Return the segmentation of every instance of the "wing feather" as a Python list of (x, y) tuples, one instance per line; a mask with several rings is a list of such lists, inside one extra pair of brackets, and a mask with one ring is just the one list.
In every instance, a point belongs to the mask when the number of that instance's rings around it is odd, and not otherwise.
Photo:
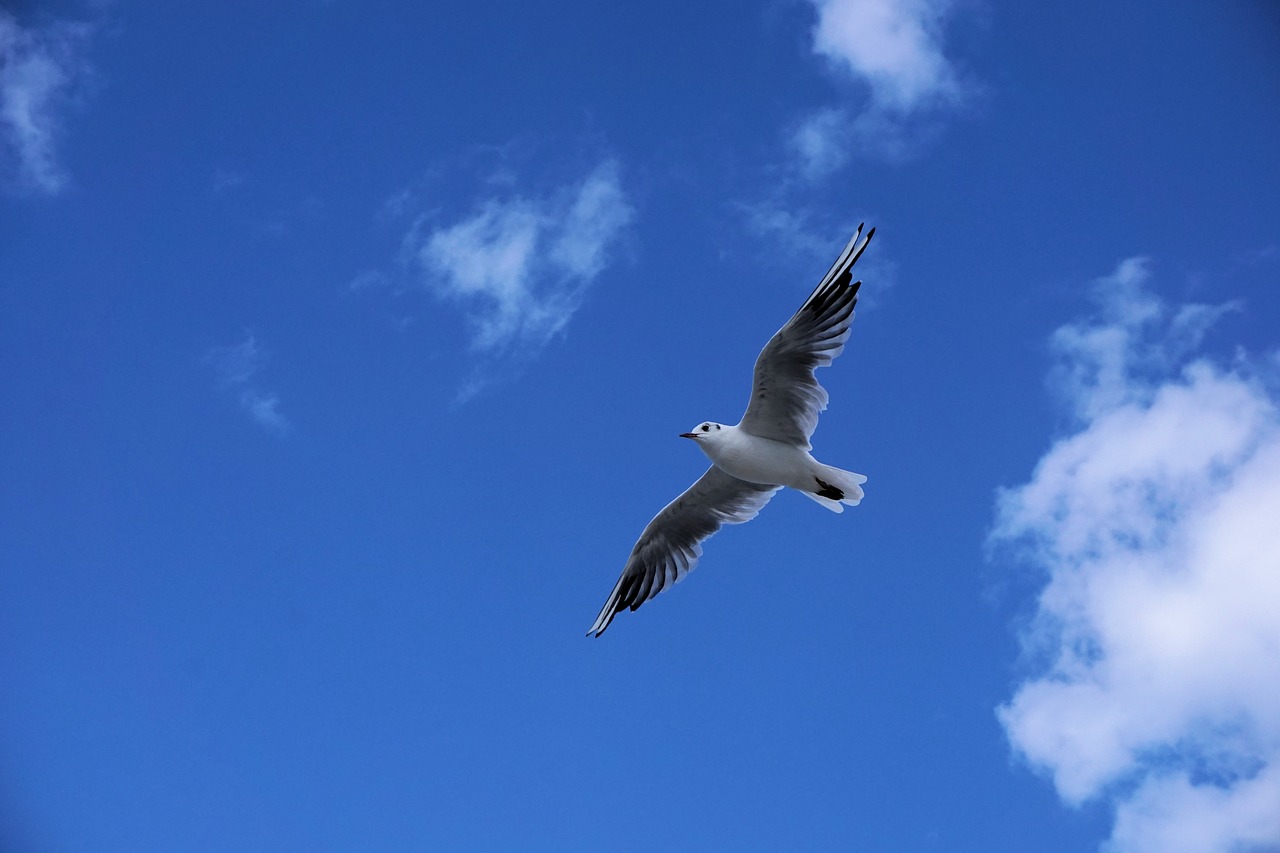
[(633, 611), (692, 571), (702, 553), (702, 543), (726, 524), (742, 523), (753, 519), (780, 487), (750, 483), (736, 478), (713, 466), (698, 480), (660, 512), (646, 527), (633, 549), (619, 579), (587, 635), (601, 636), (618, 612), (629, 608)]
[(848, 338), (861, 281), (852, 281), (852, 268), (865, 250), (875, 232), (873, 227), (862, 241), (862, 224), (801, 308), (771, 339), (761, 352), (755, 365), (751, 399), (739, 426), (750, 433), (811, 449), (809, 442), (820, 414), (827, 406), (828, 394), (815, 378), (814, 369), (828, 365), (841, 353)]

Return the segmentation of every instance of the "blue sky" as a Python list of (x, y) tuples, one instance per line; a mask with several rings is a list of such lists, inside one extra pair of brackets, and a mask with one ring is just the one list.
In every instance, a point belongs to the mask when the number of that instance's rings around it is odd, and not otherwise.
[[(865, 0), (672, 3), (65, 3), (0, 7), (0, 846), (18, 851), (540, 849), (706, 850), (1195, 851), (1280, 849), (1280, 538), (1280, 111), (1280, 15), (1271, 3), (1051, 4)], [(752, 361), (864, 219), (877, 227), (850, 344), (821, 379), (833, 399), (813, 440), (819, 459), (867, 474), (865, 502), (839, 517), (784, 492), (752, 523), (720, 532), (688, 579), (594, 639), (583, 637), (645, 523), (705, 469), (705, 457), (676, 436), (704, 419), (734, 423), (745, 405)]]

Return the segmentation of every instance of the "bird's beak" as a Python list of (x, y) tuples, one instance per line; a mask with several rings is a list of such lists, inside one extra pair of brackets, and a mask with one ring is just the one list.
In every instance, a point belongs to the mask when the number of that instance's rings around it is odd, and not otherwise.
[(691, 439), (698, 439), (698, 435), (695, 433), (681, 433), (680, 437)]

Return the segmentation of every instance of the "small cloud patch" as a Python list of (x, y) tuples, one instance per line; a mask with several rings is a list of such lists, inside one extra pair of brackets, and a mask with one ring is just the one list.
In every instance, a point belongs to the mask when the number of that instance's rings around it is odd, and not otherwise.
[(567, 325), (580, 304), (586, 290), (604, 268), (622, 230), (631, 223), (634, 213), (622, 190), (616, 162), (608, 159), (593, 169), (582, 181), (537, 198), (505, 193), (478, 201), (470, 216), (411, 238), (411, 258), (429, 292), (461, 307), (471, 329), (473, 349), (485, 353), (536, 352)]
[(936, 134), (940, 118), (963, 105), (971, 97), (973, 86), (965, 83), (944, 51), (944, 26), (952, 5), (948, 0), (811, 0), (818, 14), (812, 36), (813, 51), (828, 60), (839, 75), (856, 82), (867, 94), (860, 104), (821, 107), (803, 119), (788, 139), (798, 174), (811, 180), (822, 179), (842, 166), (854, 155), (896, 161), (911, 158)]
[(48, 195), (59, 193), (67, 183), (67, 175), (58, 158), (57, 143), (62, 127), (62, 113), (71, 102), (78, 84), (88, 73), (82, 55), (91, 30), (89, 25), (61, 22), (39, 28), (24, 27), (11, 13), (0, 10), (0, 163), (5, 181), (18, 191)]
[(219, 387), (235, 397), (240, 407), (258, 425), (273, 433), (283, 434), (291, 430), (291, 424), (280, 411), (280, 401), (277, 394), (262, 387), (258, 375), (267, 357), (260, 348), (255, 336), (247, 333), (243, 341), (233, 345), (211, 348), (201, 361), (214, 372)]

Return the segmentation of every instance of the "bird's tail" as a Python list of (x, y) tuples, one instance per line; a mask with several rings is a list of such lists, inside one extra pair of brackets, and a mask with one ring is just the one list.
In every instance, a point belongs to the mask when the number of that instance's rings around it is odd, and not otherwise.
[(861, 485), (868, 479), (863, 475), (820, 464), (813, 476), (814, 482), (811, 488), (801, 491), (807, 496), (833, 512), (842, 513), (844, 505), (855, 506), (859, 504), (864, 495)]

